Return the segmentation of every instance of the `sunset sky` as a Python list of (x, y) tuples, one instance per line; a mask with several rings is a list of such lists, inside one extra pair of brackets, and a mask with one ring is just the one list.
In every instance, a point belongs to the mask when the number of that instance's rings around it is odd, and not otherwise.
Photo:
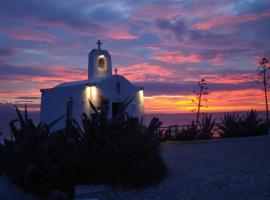
[(270, 59), (270, 0), (173, 0), (169, 1), (139, 0), (134, 1), (56, 0), (0, 0), (0, 105), (21, 104), (28, 104), (31, 110), (39, 111), (40, 99), (40, 88), (50, 88), (62, 82), (83, 80), (87, 79), (87, 67), (88, 51), (96, 47), (96, 42), (99, 38), (103, 43), (102, 48), (109, 50), (112, 57), (113, 67), (117, 67), (120, 74), (144, 87), (145, 103), (145, 109), (147, 113), (182, 113), (189, 112), (194, 108), (192, 91), (197, 89), (197, 83), (202, 77), (208, 81), (209, 93), (206, 111), (210, 112), (247, 110), (253, 108), (259, 110), (264, 110), (264, 103), (262, 85), (256, 84), (257, 78), (256, 67), (259, 60), (263, 57)]

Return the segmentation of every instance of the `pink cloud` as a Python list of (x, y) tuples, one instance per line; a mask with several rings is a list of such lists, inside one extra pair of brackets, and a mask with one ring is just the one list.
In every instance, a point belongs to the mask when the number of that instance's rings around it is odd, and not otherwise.
[[(40, 97), (40, 88), (50, 88), (55, 86), (63, 82), (79, 81), (87, 79), (87, 75), (86, 71), (79, 69), (73, 69), (67, 68), (63, 66), (47, 66), (49, 67), (44, 67), (44, 69), (40, 71), (40, 74), (30, 75), (32, 74), (24, 74), (21, 76), (17, 74), (10, 75), (3, 80), (2, 81), (3, 84), (6, 85), (8, 84), (9, 86), (14, 87), (19, 84), (31, 84), (32, 86), (28, 88), (21, 89), (21, 88), (10, 90), (4, 90), (0, 88), (0, 103), (7, 102), (12, 103), (23, 102), (28, 103), (29, 100), (24, 100), (20, 99), (18, 102), (18, 98), (27, 97)], [(40, 99), (31, 100), (32, 103), (40, 104)], [(31, 70), (30, 68), (26, 70)]]
[(223, 74), (217, 74), (205, 75), (201, 75), (201, 78), (203, 78), (212, 83), (230, 84), (245, 83), (254, 81), (254, 85), (255, 84), (256, 78), (256, 74), (251, 72), (252, 73), (239, 73)]
[(137, 36), (130, 33), (126, 28), (120, 27), (114, 27), (110, 28), (107, 28), (104, 34), (106, 38), (108, 38), (116, 40), (132, 40), (137, 39)]
[(205, 22), (200, 22), (196, 24), (195, 25), (195, 26), (197, 29), (208, 30), (217, 26), (219, 26), (227, 24), (236, 24), (243, 23), (251, 21), (259, 20), (266, 17), (270, 17), (270, 9), (267, 9), (267, 10), (261, 13), (252, 14), (254, 13), (252, 13), (239, 16), (233, 16), (229, 15), (223, 16), (217, 16), (213, 18), (210, 21), (209, 19)]
[(156, 45), (145, 45), (144, 48), (155, 51), (156, 50), (160, 50), (160, 47)]
[(155, 55), (154, 58), (155, 59), (159, 61), (160, 61), (173, 64), (192, 63), (197, 63), (201, 61), (202, 60), (202, 56), (195, 54), (184, 55), (182, 52), (174, 51), (170, 51), (161, 53)]
[(33, 41), (42, 42), (46, 42), (54, 44), (57, 42), (57, 38), (54, 36), (50, 34), (28, 27), (0, 27), (0, 31), (6, 33), (9, 37), (20, 40)]
[(139, 63), (141, 64), (136, 64), (125, 67), (120, 67), (119, 70), (119, 74), (124, 76), (128, 79), (132, 81), (167, 81), (174, 75), (173, 70), (170, 70), (161, 66), (148, 64), (149, 63)]

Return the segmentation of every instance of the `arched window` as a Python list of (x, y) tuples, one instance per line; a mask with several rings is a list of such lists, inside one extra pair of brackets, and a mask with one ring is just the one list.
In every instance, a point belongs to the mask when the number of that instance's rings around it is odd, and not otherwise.
[(119, 95), (121, 92), (120, 82), (117, 82), (116, 85), (116, 93)]
[(106, 62), (104, 57), (100, 57), (98, 61), (98, 64), (99, 68), (104, 69), (105, 67), (105, 62)]

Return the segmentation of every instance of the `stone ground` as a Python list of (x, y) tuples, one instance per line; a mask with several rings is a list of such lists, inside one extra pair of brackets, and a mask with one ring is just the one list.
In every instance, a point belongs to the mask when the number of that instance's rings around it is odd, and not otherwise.
[[(174, 200), (182, 199), (187, 200), (235, 200), (263, 200), (270, 199), (270, 135), (254, 137), (208, 140), (202, 141), (172, 142), (162, 145), (162, 153), (168, 167), (168, 178), (156, 186), (140, 190), (127, 190), (105, 186), (77, 186), (75, 199), (80, 200), (84, 199), (101, 200)], [(14, 199), (34, 199), (31, 195), (25, 194), (18, 188), (9, 184), (3, 176), (0, 180), (0, 200)]]

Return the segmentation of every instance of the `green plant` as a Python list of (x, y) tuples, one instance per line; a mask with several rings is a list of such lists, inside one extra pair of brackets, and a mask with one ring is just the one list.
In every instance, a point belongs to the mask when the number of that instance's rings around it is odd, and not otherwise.
[(215, 119), (212, 119), (212, 115), (209, 115), (205, 114), (202, 119), (201, 125), (199, 131), (198, 129), (197, 139), (207, 139), (212, 138), (213, 134), (213, 132), (212, 132), (215, 125)]

